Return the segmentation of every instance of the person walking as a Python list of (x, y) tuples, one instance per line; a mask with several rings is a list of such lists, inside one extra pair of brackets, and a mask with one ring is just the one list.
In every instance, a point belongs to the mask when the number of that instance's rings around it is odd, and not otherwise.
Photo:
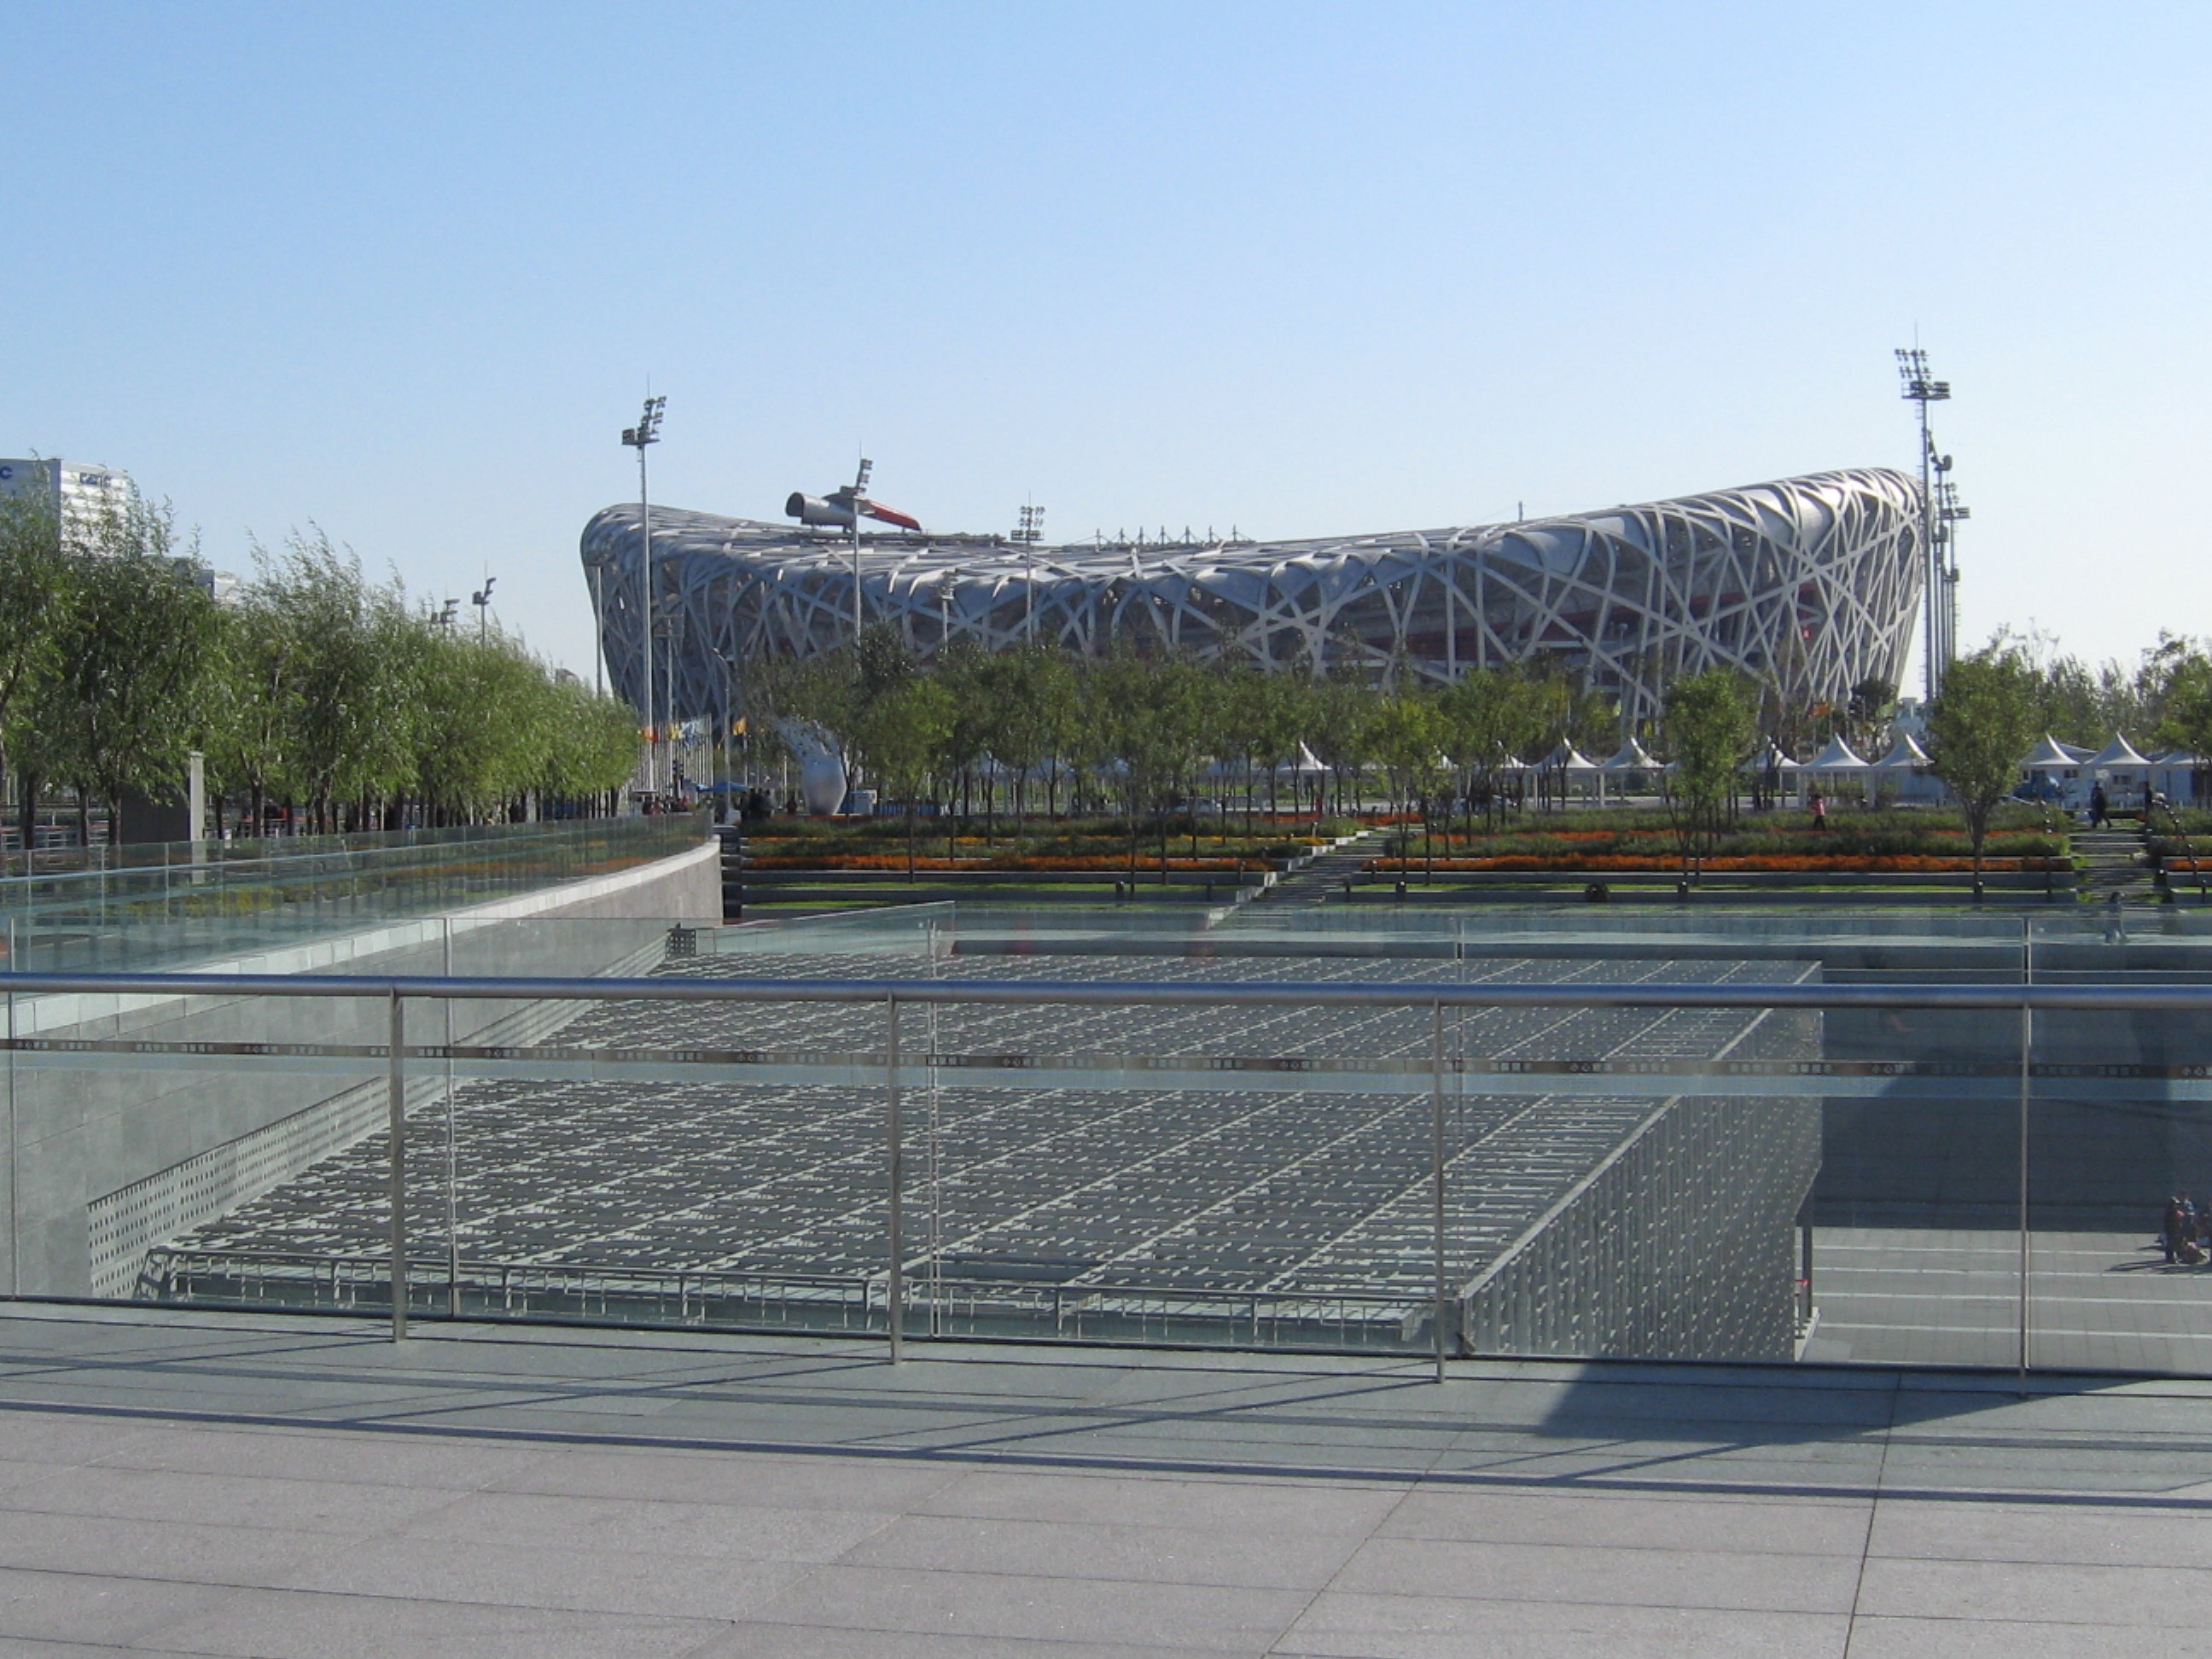
[(2109, 817), (2109, 799), (2101, 781), (2093, 785), (2089, 803), (2092, 830), (2107, 828)]
[(2178, 1261), (2182, 1246), (2187, 1240), (2192, 1218), (2189, 1214), (2183, 1197), (2177, 1194), (2169, 1197), (2161, 1216), (2161, 1239), (2166, 1265), (2173, 1265)]
[(1814, 828), (1816, 832), (1824, 832), (1827, 830), (1826, 811), (1826, 797), (1816, 784), (1811, 789), (1808, 798)]

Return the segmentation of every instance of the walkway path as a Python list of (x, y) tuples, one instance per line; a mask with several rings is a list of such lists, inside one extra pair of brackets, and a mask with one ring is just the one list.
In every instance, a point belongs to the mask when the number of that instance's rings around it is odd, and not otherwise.
[(1281, 904), (1318, 904), (1342, 896), (1345, 880), (1359, 873), (1364, 866), (1379, 853), (1382, 838), (1378, 831), (1364, 831), (1341, 848), (1319, 854), (1303, 869), (1281, 879), (1262, 896), (1265, 902)]
[(1752, 1656), (2133, 1656), (2193, 1641), (2212, 1612), (2212, 1384), (2042, 1382), (2023, 1400), (2003, 1377), (1883, 1371), (1462, 1363), (1441, 1387), (1410, 1362), (932, 1346), (896, 1370), (871, 1346), (684, 1335), (434, 1326), (396, 1348), (353, 1321), (14, 1307), (0, 1316), (0, 1652), (58, 1655), (769, 1656), (1153, 1659), (1173, 1654)]
[(2072, 848), (2083, 861), (2079, 890), (2085, 902), (2104, 903), (2117, 892), (2124, 904), (2148, 904), (2158, 902), (2142, 830), (2139, 828), (2128, 830), (2116, 830), (2075, 831), (2072, 837)]

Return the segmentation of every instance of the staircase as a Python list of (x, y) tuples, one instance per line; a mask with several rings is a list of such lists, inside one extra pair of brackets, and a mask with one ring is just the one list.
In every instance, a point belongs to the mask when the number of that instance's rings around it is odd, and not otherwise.
[(1378, 831), (1365, 831), (1337, 849), (1318, 854), (1303, 868), (1281, 878), (1263, 896), (1264, 902), (1289, 905), (1319, 904), (1342, 894), (1346, 879), (1359, 873), (1363, 865), (1378, 852), (1382, 838)]
[(2086, 902), (2109, 903), (2116, 895), (2123, 905), (2156, 903), (2160, 896), (2154, 885), (2144, 831), (2140, 828), (2126, 830), (2112, 829), (2075, 832), (2070, 844), (2082, 867), (2077, 890)]

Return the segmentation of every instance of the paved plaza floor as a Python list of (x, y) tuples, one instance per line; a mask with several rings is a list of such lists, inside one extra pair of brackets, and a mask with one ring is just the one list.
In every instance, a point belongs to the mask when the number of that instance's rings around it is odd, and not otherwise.
[(925, 1346), (895, 1369), (872, 1345), (685, 1334), (434, 1325), (398, 1346), (358, 1321), (12, 1304), (0, 1310), (0, 1655), (861, 1656), (914, 1659), (1158, 1659), (1158, 1655), (2097, 1656), (2192, 1647), (2212, 1610), (2212, 1382), (2036, 1377), (2024, 1397), (2006, 1376), (1816, 1367), (1765, 1370), (1466, 1361), (1440, 1386), (1407, 1361)]
[[(1821, 1228), (1815, 1246), (1814, 1288), (1820, 1321), (1805, 1354), (1808, 1358), (1881, 1364), (2005, 1366), (2017, 1364), (2020, 1353), (2023, 1258), (2017, 1231), (1930, 1228)], [(2147, 1229), (2133, 1232), (2041, 1231), (2032, 1235), (2026, 1259), (2026, 1307), (2030, 1364), (2038, 1367), (2212, 1375), (2212, 1266), (2169, 1265)]]

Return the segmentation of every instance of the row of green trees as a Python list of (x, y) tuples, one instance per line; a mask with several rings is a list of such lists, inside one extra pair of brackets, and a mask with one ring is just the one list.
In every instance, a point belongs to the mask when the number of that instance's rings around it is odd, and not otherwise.
[[(1012, 811), (1109, 804), (1127, 822), (1133, 863), (1141, 823), (1150, 818), (1163, 848), (1177, 805), (1219, 791), (1219, 765), (1245, 811), (1327, 811), (1331, 789), (1340, 811), (1378, 775), (1401, 810), (1443, 795), (1485, 804), (1498, 799), (1502, 773), (1533, 750), (1616, 741), (1619, 713), (1610, 699), (1581, 691), (1549, 666), (1473, 672), (1449, 688), (1376, 685), (1362, 678), (1272, 674), (1249, 664), (1115, 653), (1082, 660), (1042, 644), (992, 655), (959, 643), (937, 660), (917, 659), (890, 629), (873, 629), (850, 649), (803, 661), (756, 664), (746, 687), (748, 722), (763, 732), (793, 718), (825, 729), (868, 780), (908, 805), (931, 794), (994, 813), (1003, 791)], [(1326, 770), (1300, 772), (1303, 749)], [(1224, 796), (1224, 817), (1240, 804)]]
[(43, 787), (74, 791), (81, 819), (101, 802), (112, 812), (129, 797), (173, 798), (183, 789), (190, 753), (204, 754), (210, 797), (242, 811), (246, 834), (258, 833), (270, 805), (292, 806), (319, 832), (481, 822), (512, 815), (530, 799), (582, 804), (620, 787), (635, 766), (638, 739), (635, 714), (532, 658), (514, 640), (453, 629), (410, 603), (399, 582), (366, 580), (356, 560), (319, 534), (295, 537), (276, 552), (255, 550), (255, 575), (224, 604), (210, 596), (192, 547), (179, 545), (168, 513), (142, 502), (64, 530), (39, 500), (0, 500), (0, 779), (12, 776), (24, 807), (24, 845)]
[[(1170, 814), (1208, 789), (1209, 766), (1225, 764), (1246, 811), (1280, 810), (1284, 795), (1318, 813), (1332, 787), (1340, 810), (1376, 777), (1401, 811), (1452, 802), (1490, 814), (1505, 797), (1504, 774), (1563, 744), (1603, 754), (1625, 735), (1612, 700), (1579, 687), (1550, 662), (1472, 671), (1450, 685), (1269, 673), (1248, 664), (1112, 654), (1085, 661), (1040, 644), (993, 656), (959, 644), (935, 660), (919, 660), (890, 629), (876, 629), (849, 649), (805, 661), (757, 664), (747, 685), (748, 714), (765, 731), (784, 718), (811, 721), (830, 732), (867, 779), (908, 806), (927, 796), (994, 811), (1002, 777), (1017, 815), (1030, 808), (1028, 791), (1042, 786), (1047, 811), (1059, 812), (1062, 792), (1115, 806), (1127, 823), (1133, 865), (1140, 822), (1149, 815), (1164, 852)], [(2043, 731), (2090, 732), (2116, 706), (2071, 702), (2079, 666), (2004, 635), (1954, 668), (1953, 688), (1930, 713), (1931, 759), (1964, 805), (1978, 860), (1994, 807), (2018, 782), (2017, 763)], [(1680, 830), (1686, 864), (1722, 829), (1746, 788), (1746, 766), (1776, 732), (1767, 697), (1741, 677), (1717, 670), (1674, 683), (1656, 728), (1639, 734), (1669, 767), (1658, 782)], [(2212, 752), (2212, 653), (2197, 642), (2166, 637), (2146, 658), (2138, 689), (2155, 684), (2156, 698), (2137, 704), (2132, 729), (2145, 738)], [(1836, 708), (1799, 713), (1813, 736), (1839, 731), (1870, 746), (1893, 712), (1894, 688), (1869, 680)], [(1301, 745), (1327, 769), (1325, 781), (1298, 774)]]
[(1972, 841), (1978, 891), (1984, 842), (1994, 811), (2018, 784), (2021, 757), (2046, 732), (2067, 741), (2098, 744), (2121, 731), (2148, 744), (2212, 757), (2212, 650), (2201, 641), (2164, 634), (2133, 677), (2123, 677), (2108, 663), (2104, 700), (2078, 698), (2086, 680), (2075, 659), (2054, 659), (2033, 640), (2001, 631), (1985, 648), (1948, 666), (1942, 692), (1929, 709), (1928, 747), (1933, 769), (1957, 798)]

